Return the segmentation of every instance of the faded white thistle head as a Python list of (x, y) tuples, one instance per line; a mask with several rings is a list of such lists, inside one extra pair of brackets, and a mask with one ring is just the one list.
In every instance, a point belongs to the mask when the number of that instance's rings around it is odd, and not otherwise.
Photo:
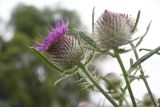
[(106, 84), (108, 90), (113, 90), (117, 88), (118, 87), (122, 86), (123, 82), (122, 78), (120, 77), (121, 76), (113, 72), (111, 72), (109, 73), (105, 76), (108, 81), (108, 84)]
[(135, 21), (129, 16), (125, 14), (111, 12), (107, 10), (104, 11), (104, 12), (99, 18), (96, 23), (95, 36), (95, 40), (98, 44), (99, 47), (106, 50), (113, 49), (119, 47), (119, 46), (127, 44), (130, 40), (133, 33), (132, 31), (134, 27), (135, 23)]
[(82, 55), (82, 52), (80, 47), (78, 41), (75, 36), (73, 36), (67, 32), (68, 28), (68, 26), (69, 22), (67, 21), (62, 20), (61, 22), (57, 23), (55, 27), (53, 27), (46, 38), (45, 37), (43, 43), (39, 44), (35, 46), (33, 46), (36, 50), (46, 52), (48, 54), (49, 58), (52, 62), (60, 67), (61, 67), (62, 70), (65, 70), (73, 68), (75, 65), (76, 67), (76, 62), (80, 60)]

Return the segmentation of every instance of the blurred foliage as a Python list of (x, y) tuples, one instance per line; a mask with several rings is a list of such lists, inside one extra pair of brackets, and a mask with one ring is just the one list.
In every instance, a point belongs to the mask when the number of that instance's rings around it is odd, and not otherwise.
[(55, 87), (54, 82), (60, 77), (56, 72), (52, 71), (46, 67), (43, 63), (32, 54), (28, 47), (32, 45), (32, 41), (35, 39), (40, 39), (39, 33), (45, 33), (41, 35), (47, 35), (47, 30), (50, 26), (55, 24), (57, 20), (64, 18), (69, 20), (71, 26), (82, 27), (80, 20), (78, 16), (75, 11), (71, 11), (60, 8), (51, 9), (47, 7), (43, 9), (39, 9), (33, 6), (23, 5), (25, 4), (18, 4), (12, 13), (11, 18), (9, 25), (13, 27), (15, 32), (13, 37), (10, 41), (6, 42), (0, 37), (0, 107), (77, 107), (77, 103), (81, 100), (87, 98), (87, 92), (80, 89), (74, 82), (74, 78), (67, 79), (61, 82)]
[[(10, 22), (10, 25), (14, 27), (16, 33), (17, 32), (22, 32), (26, 34), (31, 38), (34, 38), (38, 33), (43, 32), (43, 33), (48, 31), (48, 27), (56, 24), (56, 22), (61, 20), (62, 19), (69, 20), (70, 25), (69, 27), (71, 31), (73, 26), (77, 28), (82, 27), (82, 25), (80, 21), (79, 17), (76, 13), (75, 11), (70, 11), (62, 8), (58, 8), (52, 9), (48, 7), (46, 7), (42, 10), (39, 10), (38, 8), (31, 6), (26, 6), (23, 4), (21, 4), (17, 6), (13, 11)], [(45, 27), (48, 26), (47, 28)]]

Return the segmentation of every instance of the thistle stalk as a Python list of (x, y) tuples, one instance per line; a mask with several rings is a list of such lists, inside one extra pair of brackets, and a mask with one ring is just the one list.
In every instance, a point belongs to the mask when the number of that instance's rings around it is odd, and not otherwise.
[(124, 78), (128, 89), (129, 93), (133, 106), (133, 107), (137, 107), (135, 99), (132, 91), (128, 77), (127, 73), (125, 69), (124, 65), (118, 52), (118, 49), (114, 49), (114, 52), (118, 62), (120, 66), (123, 73)]
[(96, 82), (94, 78), (84, 65), (84, 64), (80, 62), (78, 65), (80, 69), (81, 67), (82, 70), (85, 74), (90, 80), (99, 91), (107, 98), (114, 107), (119, 107), (115, 101), (106, 93), (108, 92), (105, 92), (103, 88)]
[[(139, 68), (140, 66), (140, 72), (145, 85), (150, 96), (153, 103), (154, 107), (158, 107), (155, 100), (149, 85), (146, 78), (145, 79), (144, 71), (140, 63)], [(130, 43), (131, 46), (133, 50), (136, 60), (140, 59), (139, 58), (137, 51), (133, 43)]]

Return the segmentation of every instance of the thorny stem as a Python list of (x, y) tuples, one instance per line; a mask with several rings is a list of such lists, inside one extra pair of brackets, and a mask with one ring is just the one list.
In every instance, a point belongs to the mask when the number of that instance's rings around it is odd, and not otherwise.
[(126, 84), (130, 95), (131, 100), (133, 104), (133, 107), (137, 107), (135, 99), (132, 91), (128, 77), (127, 73), (125, 69), (124, 65), (118, 52), (118, 49), (115, 49), (114, 52), (117, 59), (122, 70)]
[(90, 80), (99, 91), (107, 98), (114, 107), (119, 107), (115, 101), (106, 93), (108, 92), (105, 92), (101, 86), (96, 82), (94, 78), (84, 65), (84, 64), (80, 62), (78, 65), (82, 70), (85, 74)]
[[(122, 95), (122, 97), (124, 97), (127, 89), (127, 86), (125, 86), (125, 87), (122, 92), (123, 92)], [(119, 104), (121, 106), (123, 102), (123, 100), (122, 98)], [(135, 79), (130, 79), (130, 85), (134, 80)], [(133, 73), (136, 74), (136, 73), (137, 72)]]
[[(155, 100), (149, 85), (146, 78), (145, 77), (143, 69), (141, 65), (142, 64), (139, 65), (142, 78), (146, 87), (149, 94), (154, 105), (154, 107), (158, 107)], [(130, 43), (130, 45), (131, 45), (135, 56), (138, 61), (139, 57), (136, 49), (133, 43)]]
[(122, 98), (119, 102), (119, 106), (121, 106), (125, 97), (125, 93), (126, 93), (127, 88), (126, 86), (123, 90), (122, 88)]
[(126, 89), (120, 88), (122, 93), (121, 96), (122, 97), (119, 101), (119, 106), (121, 107), (123, 101), (125, 101), (127, 105), (127, 107), (130, 107), (130, 105), (128, 101), (127, 100), (124, 95), (125, 95), (125, 93)]

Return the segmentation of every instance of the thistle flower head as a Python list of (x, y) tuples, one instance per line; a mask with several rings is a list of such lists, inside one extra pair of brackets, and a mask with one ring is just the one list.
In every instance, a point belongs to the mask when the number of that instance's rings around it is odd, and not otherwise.
[[(149, 106), (153, 105), (153, 103), (149, 94), (147, 92), (143, 97), (143, 104)], [(156, 99), (155, 95), (153, 95), (154, 99)]]
[(111, 12), (107, 10), (106, 9), (102, 15), (101, 15), (97, 21), (96, 25), (95, 38), (96, 42), (97, 42), (99, 47), (107, 50), (117, 48), (119, 46), (126, 44), (130, 41), (131, 37), (131, 36), (133, 33), (132, 31), (134, 27), (135, 23), (133, 19), (127, 15), (125, 14)]
[(83, 101), (79, 103), (78, 106), (79, 107), (94, 107), (91, 103), (86, 101)]
[(54, 43), (60, 38), (64, 36), (68, 29), (68, 22), (63, 20), (61, 22), (57, 23), (57, 25), (51, 29), (51, 30), (48, 35), (44, 40), (43, 43), (42, 43), (35, 47), (37, 50), (42, 51), (47, 51), (50, 46)]
[(121, 86), (123, 82), (121, 77), (117, 74), (113, 72), (108, 73), (106, 76), (105, 76), (109, 83), (108, 82), (107, 87), (110, 91), (111, 90), (114, 89), (112, 90), (117, 89), (115, 88)]
[(35, 49), (39, 51), (43, 51), (46, 52), (50, 60), (55, 64), (56, 64), (64, 70), (72, 68), (75, 66), (76, 61), (79, 61), (81, 58), (82, 52), (80, 47), (78, 43), (78, 41), (75, 36), (70, 35), (67, 31), (68, 27), (68, 22), (63, 20), (57, 24), (49, 33), (47, 37), (44, 39), (43, 43), (40, 44), (36, 46), (34, 46)]
[(119, 100), (122, 96), (119, 92), (112, 92), (114, 93), (110, 93), (112, 98), (116, 99), (114, 100)]

